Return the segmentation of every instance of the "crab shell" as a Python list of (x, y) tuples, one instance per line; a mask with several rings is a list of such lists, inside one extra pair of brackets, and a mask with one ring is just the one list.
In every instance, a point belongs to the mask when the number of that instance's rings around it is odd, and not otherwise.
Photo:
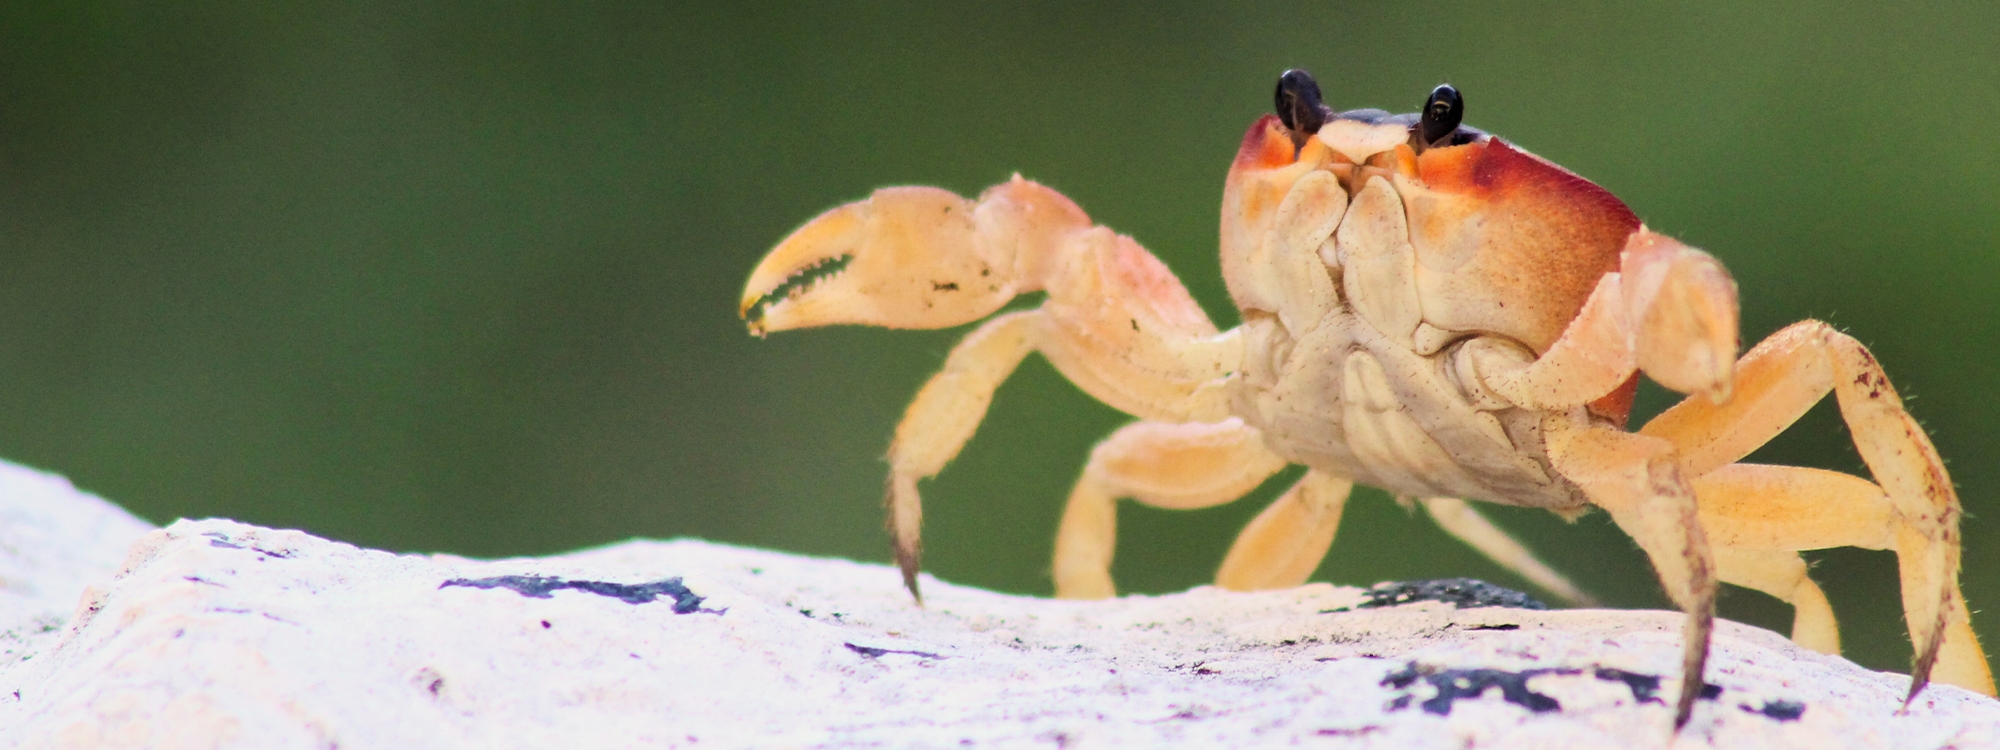
[[(1232, 296), (1244, 314), (1245, 353), (1231, 411), (1263, 434), (1267, 446), (1279, 456), (1412, 497), (1447, 496), (1545, 508), (1573, 516), (1588, 507), (1587, 497), (1552, 466), (1540, 432), (1544, 411), (1520, 408), (1491, 392), (1480, 370), (1521, 368), (1550, 350), (1577, 318), (1599, 283), (1616, 270), (1640, 223), (1625, 205), (1596, 185), (1490, 136), (1474, 132), (1419, 152), (1403, 119), (1366, 111), (1335, 116), (1303, 143), (1274, 116), (1262, 117), (1246, 134), (1225, 186), (1221, 264)], [(1623, 426), (1636, 385), (1636, 373), (1626, 372), (1586, 399), (1595, 417)], [(1705, 342), (1722, 351), (1708, 358), (1726, 364), (1735, 358), (1734, 307), (1728, 304)]]
[[(1577, 313), (1600, 277), (1619, 267), (1620, 252), (1641, 222), (1625, 204), (1597, 185), (1490, 135), (1463, 145), (1428, 148), (1419, 155), (1408, 145), (1405, 126), (1393, 123), (1338, 127), (1354, 121), (1337, 120), (1325, 127), (1295, 156), (1288, 132), (1275, 116), (1265, 115), (1248, 130), (1229, 174), (1222, 217), (1222, 270), (1230, 292), (1242, 309), (1256, 309), (1276, 291), (1261, 278), (1258, 259), (1250, 252), (1269, 231), (1280, 202), (1299, 177), (1312, 171), (1342, 165), (1367, 165), (1377, 169), (1355, 171), (1387, 175), (1404, 205), (1416, 258), (1415, 288), (1424, 321), (1443, 329), (1493, 332), (1522, 341), (1539, 353), (1547, 350)], [(1386, 140), (1377, 130), (1393, 138), (1388, 150), (1369, 152)]]

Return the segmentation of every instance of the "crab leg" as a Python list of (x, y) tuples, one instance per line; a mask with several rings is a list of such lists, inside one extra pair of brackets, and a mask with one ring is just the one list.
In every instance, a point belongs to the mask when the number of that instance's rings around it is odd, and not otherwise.
[(1288, 588), (1303, 585), (1318, 567), (1331, 547), (1354, 482), (1313, 469), (1256, 517), (1240, 533), (1217, 572), (1216, 585), (1226, 589), (1242, 591)]
[[(1718, 546), (1714, 551), (1717, 563), (1717, 576), (1720, 581), (1766, 593), (1794, 606), (1795, 616), (1790, 639), (1801, 647), (1831, 655), (1840, 654), (1840, 641), (1837, 620), (1824, 593), (1809, 577), (1807, 564), (1797, 552), (1783, 549), (1758, 549)], [(1704, 514), (1704, 524), (1711, 520)]]
[(1543, 425), (1551, 458), (1557, 470), (1580, 486), (1592, 503), (1605, 509), (1619, 526), (1649, 555), (1669, 597), (1689, 615), (1684, 630), (1683, 680), (1675, 713), (1675, 727), (1684, 726), (1701, 691), (1714, 615), (1715, 563), (1697, 513), (1696, 496), (1682, 470), (1672, 443), (1659, 438), (1628, 433), (1599, 424), (1589, 424), (1554, 415)]
[(1936, 664), (1938, 680), (1993, 695), (1995, 689), (1983, 653), (1974, 639), (1957, 582), (1960, 549), (1958, 537), (1959, 502), (1941, 460), (1923, 430), (1905, 410), (1876, 360), (1859, 342), (1818, 321), (1802, 321), (1772, 335), (1746, 355), (1738, 367), (1733, 398), (1721, 404), (1691, 398), (1665, 412), (1641, 429), (1642, 433), (1671, 441), (1685, 453), (1688, 470), (1702, 474), (1742, 457), (1781, 432), (1830, 391), (1834, 393), (1859, 452), (1888, 499), (1894, 515), (1884, 521), (1898, 556), (1906, 620), (1914, 646), (1911, 697), (1923, 688)]
[(1503, 568), (1520, 576), (1572, 606), (1591, 607), (1597, 604), (1596, 599), (1577, 587), (1563, 575), (1543, 563), (1526, 547), (1463, 500), (1440, 497), (1421, 500), (1421, 504), (1441, 529), (1480, 552)]
[(917, 480), (933, 475), (957, 454), (983, 417), (993, 392), (1029, 352), (1040, 351), (1069, 380), (1103, 402), (1141, 418), (1167, 422), (1217, 422), (1229, 416), (1225, 387), (1241, 356), (1241, 343), (1233, 333), (1219, 333), (1168, 269), (1131, 239), (1096, 226), (1072, 202), (1050, 189), (1017, 176), (970, 201), (936, 188), (890, 188), (823, 214), (789, 236), (754, 269), (742, 296), (741, 311), (755, 333), (844, 323), (903, 328), (943, 328), (990, 316), (1017, 294), (1046, 289), (1049, 299), (1038, 309), (994, 318), (962, 341), (904, 414), (889, 452), (888, 512), (895, 553), (907, 586), (917, 596), (921, 516)]
[(1128, 497), (1159, 508), (1194, 509), (1215, 506), (1240, 498), (1285, 466), (1286, 462), (1263, 447), (1262, 434), (1233, 417), (1222, 422), (1174, 424), (1142, 421), (1124, 426), (1093, 448), (1087, 464), (1069, 498), (1056, 541), (1053, 568), (1057, 597), (1073, 599), (1108, 598), (1116, 594), (1110, 571), (1115, 544), (1117, 499)]
[[(1897, 524), (1895, 508), (1877, 485), (1853, 476), (1799, 467), (1732, 464), (1696, 480), (1703, 524), (1717, 544), (1718, 579), (1768, 593), (1796, 606), (1792, 639), (1801, 646), (1833, 655), (1839, 653), (1838, 624), (1823, 593), (1807, 576), (1807, 567), (1794, 550), (1843, 546), (1897, 550), (1906, 581), (1913, 576), (1909, 560), (1924, 560), (1925, 546)], [(1991, 696), (1994, 682), (1955, 583), (1931, 678)]]
[(926, 383), (899, 422), (888, 455), (891, 470), (885, 500), (894, 552), (907, 588), (921, 601), (916, 575), (921, 555), (921, 506), (916, 485), (918, 479), (934, 475), (960, 451), (983, 419), (996, 389), (1033, 349), (1032, 336), (1040, 311), (1027, 311), (995, 317), (971, 333), (952, 350), (943, 369)]
[(1807, 569), (1797, 550), (1844, 546), (1886, 550), (1894, 546), (1894, 508), (1882, 490), (1871, 482), (1842, 473), (1799, 467), (1731, 463), (1695, 479), (1702, 523), (1717, 551), (1720, 580), (1768, 593), (1795, 606), (1793, 640), (1806, 648), (1833, 654), (1840, 652), (1837, 622), (1824, 594), (1807, 576)]

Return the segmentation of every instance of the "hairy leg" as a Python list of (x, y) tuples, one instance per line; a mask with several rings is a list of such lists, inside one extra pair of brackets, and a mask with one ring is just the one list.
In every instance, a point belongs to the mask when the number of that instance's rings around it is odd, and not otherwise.
[(1026, 311), (993, 318), (960, 341), (948, 357), (945, 366), (924, 385), (898, 425), (887, 456), (891, 467), (885, 500), (895, 555), (908, 589), (921, 601), (916, 575), (921, 554), (921, 503), (916, 482), (934, 475), (960, 451), (982, 421), (996, 389), (1033, 349), (1033, 333), (1040, 311)]
[[(1879, 364), (1860, 343), (1819, 321), (1803, 321), (1771, 335), (1738, 363), (1734, 398), (1719, 404), (1695, 398), (1685, 400), (1644, 426), (1639, 432), (1671, 441), (1682, 453), (1684, 468), (1696, 475), (1706, 474), (1738, 459), (1779, 434), (1828, 392), (1834, 393), (1858, 450), (1887, 497), (1888, 507), (1869, 533), (1885, 537), (1873, 544), (1897, 550), (1906, 622), (1914, 645), (1912, 698), (1931, 677), (1974, 690), (1994, 694), (1994, 682), (1972, 630), (1958, 583), (1960, 505), (1942, 460), (1918, 423), (1908, 414)], [(1800, 512), (1783, 517), (1794, 523), (1824, 522), (1823, 516)]]
[(1697, 514), (1696, 495), (1682, 471), (1672, 443), (1661, 439), (1628, 433), (1600, 424), (1579, 424), (1557, 416), (1544, 423), (1552, 460), (1558, 470), (1581, 487), (1591, 502), (1605, 509), (1650, 557), (1669, 597), (1688, 614), (1684, 635), (1683, 681), (1676, 707), (1675, 727), (1685, 725), (1700, 694), (1713, 624), (1716, 590), (1715, 561)]

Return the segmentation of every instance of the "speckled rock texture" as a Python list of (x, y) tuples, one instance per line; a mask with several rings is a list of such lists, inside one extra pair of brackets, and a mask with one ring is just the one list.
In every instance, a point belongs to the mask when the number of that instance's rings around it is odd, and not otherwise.
[(1611, 748), (1616, 747), (1919, 748), (2000, 746), (2000, 703), (1948, 686), (1932, 686), (1905, 715), (1897, 711), (1908, 680), (1801, 650), (1767, 631), (1724, 622), (1716, 635), (1710, 694), (1677, 739), (1664, 700), (1678, 688), (1679, 614), (1646, 611), (1553, 611), (1421, 601), (1373, 609), (1367, 591), (1322, 585), (1251, 595), (1201, 588), (1174, 595), (1076, 603), (1005, 595), (926, 580), (927, 608), (914, 607), (891, 568), (690, 541), (638, 541), (548, 558), (485, 561), (393, 554), (224, 520), (182, 521), (156, 530), (46, 474), (0, 465), (0, 745), (41, 748), (1143, 747)]

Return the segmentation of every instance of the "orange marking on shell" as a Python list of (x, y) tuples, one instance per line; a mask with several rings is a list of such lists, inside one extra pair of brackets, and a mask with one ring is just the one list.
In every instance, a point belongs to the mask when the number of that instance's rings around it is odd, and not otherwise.
[[(1412, 232), (1422, 266), (1419, 281), (1427, 321), (1449, 329), (1494, 331), (1519, 339), (1539, 353), (1546, 351), (1575, 316), (1602, 275), (1617, 268), (1626, 239), (1641, 225), (1635, 214), (1607, 190), (1494, 137), (1483, 142), (1427, 150), (1417, 157), (1417, 169), (1423, 189), (1420, 195), (1405, 195)], [(1451, 300), (1450, 309), (1434, 309), (1433, 300)]]
[(1266, 113), (1246, 131), (1234, 163), (1234, 169), (1257, 168), (1273, 168), (1293, 163), (1297, 150), (1291, 141), (1287, 130), (1277, 116)]
[(1535, 202), (1540, 209), (1564, 215), (1568, 219), (1621, 226), (1618, 238), (1621, 248), (1626, 236), (1639, 227), (1639, 219), (1626, 205), (1608, 191), (1571, 172), (1530, 153), (1514, 147), (1497, 137), (1484, 142), (1428, 150), (1417, 157), (1419, 174), (1429, 187), (1444, 192), (1475, 193), (1500, 203)]
[(1399, 173), (1408, 176), (1414, 176), (1418, 174), (1417, 154), (1408, 144), (1397, 146), (1393, 153), (1394, 166)]
[(1233, 162), (1226, 181), (1227, 203), (1233, 198), (1233, 214), (1227, 207), (1223, 218), (1224, 244), (1229, 247), (1227, 236), (1232, 228), (1239, 226), (1254, 235), (1259, 233), (1289, 188), (1289, 183), (1276, 183), (1260, 176), (1295, 163), (1298, 154), (1290, 140), (1289, 133), (1276, 116), (1267, 114), (1261, 117), (1246, 131), (1238, 154)]

